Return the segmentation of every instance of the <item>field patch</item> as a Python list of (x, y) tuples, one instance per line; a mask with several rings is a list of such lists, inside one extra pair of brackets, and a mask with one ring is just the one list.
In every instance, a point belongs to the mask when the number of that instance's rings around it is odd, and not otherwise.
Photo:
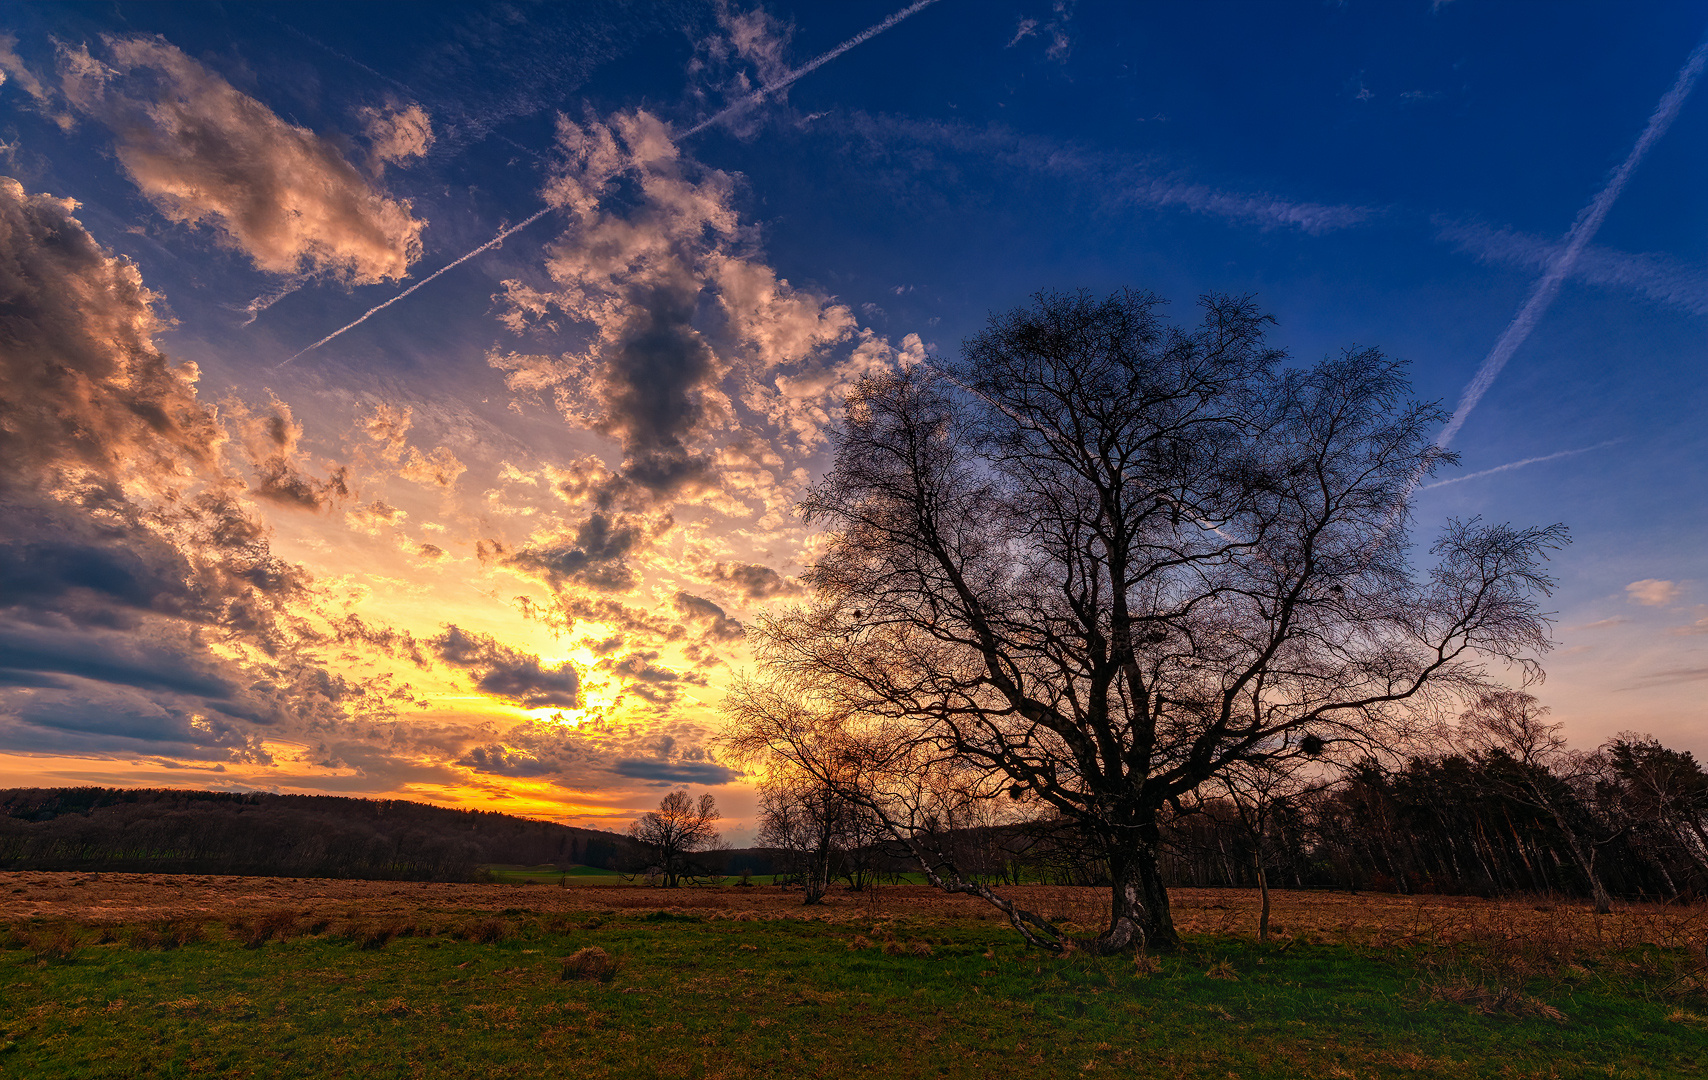
[[(1239, 928), (1249, 897), (1226, 892), (1178, 897), (1187, 946), (1169, 956), (1053, 958), (1024, 950), (1006, 926), (981, 910), (894, 888), (873, 898), (839, 894), (820, 912), (775, 887), (667, 891), (608, 885), (577, 889), (279, 881), (264, 904), (239, 905), (265, 878), (171, 884), (32, 875), (22, 894), (4, 881), (0, 939), (0, 1078), (184, 1075), (421, 1077), (534, 1075), (537, 1070), (587, 1077), (840, 1076), (879, 1070), (896, 1076), (1347, 1077), (1701, 1076), (1708, 1057), (1708, 962), (1701, 954), (1701, 909), (1630, 910), (1605, 918), (1599, 941), (1570, 910), (1473, 902), (1321, 904), (1314, 893), (1278, 897), (1279, 938), (1262, 946)], [(1056, 918), (1093, 920), (1097, 904), (1087, 889), (1028, 898)], [(115, 909), (147, 910), (146, 918), (113, 920)], [(38, 891), (62, 898), (42, 912)]]

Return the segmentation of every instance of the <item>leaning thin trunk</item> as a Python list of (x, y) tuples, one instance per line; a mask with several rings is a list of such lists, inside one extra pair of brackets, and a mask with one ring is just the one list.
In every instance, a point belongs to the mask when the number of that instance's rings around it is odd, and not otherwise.
[(1256, 866), (1256, 876), (1260, 892), (1261, 906), (1259, 929), (1259, 942), (1268, 942), (1271, 905), (1270, 893), (1265, 870), (1260, 857)]

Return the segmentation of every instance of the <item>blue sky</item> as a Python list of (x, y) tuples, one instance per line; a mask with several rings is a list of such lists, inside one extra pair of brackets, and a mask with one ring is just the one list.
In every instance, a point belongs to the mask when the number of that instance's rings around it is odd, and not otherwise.
[[(139, 434), (104, 466), (136, 514), (218, 490), (303, 586), (225, 599), (217, 619), (148, 600), (123, 619), (100, 614), (117, 594), (77, 580), (13, 604), (1, 632), (49, 634), (60, 651), (0, 687), (0, 781), (199, 784), (403, 794), (619, 824), (671, 782), (716, 784), (739, 813), (746, 790), (709, 748), (720, 685), (747, 661), (736, 624), (791, 596), (814, 542), (786, 510), (825, 463), (823, 431), (853, 375), (925, 350), (950, 353), (989, 316), (1044, 288), (1151, 288), (1184, 313), (1202, 291), (1250, 293), (1278, 320), (1274, 339), (1301, 361), (1371, 343), (1410, 362), (1418, 395), (1454, 403), (1705, 38), (1708, 3), (978, 3), (938, 0), (774, 94), (689, 136), (682, 133), (895, 12), (891, 4), (5, 5), (0, 172), (17, 180), (14, 249), (85, 232), (94, 252), (65, 274), (107, 274), (126, 257), (151, 296), (124, 310), (170, 366), (197, 365), (173, 406), (205, 413), (211, 456), (179, 444), (170, 463)], [(1708, 754), (1708, 479), (1708, 104), (1697, 86), (1635, 169), (1556, 297), (1453, 440), (1463, 467), (1417, 497), (1422, 534), (1449, 515), (1571, 527), (1576, 541), (1556, 558), (1559, 644), (1538, 694), (1585, 749), (1626, 728)], [(49, 541), (96, 528), (51, 461), (7, 496), (46, 523), (10, 537), (24, 574)], [(619, 341), (642, 307), (687, 296), (673, 333), (699, 350), (626, 372)], [(188, 518), (145, 538), (230, 583), (230, 554)], [(90, 665), (90, 655), (169, 647), (188, 676), (164, 687)], [(543, 218), (320, 348), (297, 352), (550, 204)], [(275, 613), (265, 633), (229, 621), (252, 605)], [(39, 321), (96, 318), (45, 297)]]

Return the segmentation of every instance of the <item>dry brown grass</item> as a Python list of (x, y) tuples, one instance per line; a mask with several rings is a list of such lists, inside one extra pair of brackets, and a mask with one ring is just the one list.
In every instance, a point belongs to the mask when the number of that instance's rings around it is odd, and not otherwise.
[(204, 940), (206, 935), (204, 924), (198, 919), (162, 920), (131, 929), (128, 942), (132, 948), (142, 950), (156, 949), (161, 950), (170, 950), (184, 947)]
[[(574, 886), (547, 890), (506, 885), (382, 882), (185, 875), (102, 874), (98, 888), (76, 888), (88, 875), (0, 872), (0, 925), (44, 919), (96, 927), (239, 919), (258, 933), (272, 913), (291, 912), (298, 928), (321, 933), (334, 921), (362, 924), (362, 935), (383, 942), (413, 928), (441, 926), (460, 935), (488, 920), (503, 925), (501, 913), (522, 906), (551, 924), (595, 929), (613, 917), (657, 912), (741, 921), (787, 918), (871, 926), (874, 921), (905, 919), (914, 927), (991, 919), (992, 909), (977, 899), (944, 894), (927, 886), (888, 886), (861, 895), (834, 891), (813, 909), (801, 906), (799, 895), (776, 887), (659, 889), (635, 885)], [(1645, 947), (1699, 952), (1708, 936), (1708, 905), (1619, 904), (1612, 915), (1597, 917), (1580, 901), (1275, 891), (1271, 931), (1283, 948), (1290, 942), (1342, 943), (1365, 949), (1464, 949), (1520, 955), (1539, 970), (1561, 971), (1590, 957), (1627, 955)], [(1175, 889), (1170, 894), (1176, 926), (1184, 933), (1255, 934), (1259, 900), (1254, 890)], [(1028, 909), (1089, 931), (1106, 923), (1109, 899), (1103, 890), (1047, 886), (1025, 886), (1000, 890)], [(1698, 974), (1680, 972), (1681, 986)]]
[(564, 959), (560, 975), (563, 981), (581, 980), (586, 981), (610, 982), (620, 969), (620, 962), (602, 949), (597, 947), (584, 947)]

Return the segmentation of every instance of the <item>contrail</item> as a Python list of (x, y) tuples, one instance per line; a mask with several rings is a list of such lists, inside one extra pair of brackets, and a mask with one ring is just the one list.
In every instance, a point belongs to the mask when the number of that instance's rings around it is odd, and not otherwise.
[(397, 295), (372, 308), (350, 323), (336, 330), (275, 366), (272, 370), (278, 370), (303, 355), (325, 344), (345, 332), (359, 325), (380, 311), (398, 302), (442, 275), (475, 257), (499, 245), (508, 237), (550, 213), (553, 208), (548, 206), (515, 225), (501, 231), (496, 237), (436, 271)]
[(1563, 246), (1535, 285), (1523, 307), (1505, 330), (1463, 393), (1452, 417), (1435, 441), (1436, 446), (1446, 448), (1512, 355), (1524, 343), (1559, 292), (1563, 280), (1570, 273), (1646, 152), (1664, 135), (1708, 62), (1708, 35), (1704, 36), (1683, 65), (1672, 87), (1660, 101), (1632, 150), (1595, 199), (1579, 214)]
[(1624, 440), (1614, 439), (1587, 447), (1562, 451), (1512, 462), (1476, 472), (1439, 481), (1423, 486), (1419, 491), (1425, 491), (1441, 487), (1524, 467), (1530, 465), (1586, 453), (1613, 445)]
[[(772, 83), (765, 85), (708, 119), (682, 133), (681, 138), (692, 136), (736, 113), (749, 108), (841, 55), (887, 30), (931, 4), (937, 0), (916, 0), (916, 2), (817, 57)], [(548, 206), (516, 225), (502, 231), (492, 240), (457, 259), (395, 296), (372, 308), (356, 319), (276, 365), (272, 370), (277, 370), (359, 325), (383, 309), (396, 303), (450, 270), (500, 244), (504, 239), (548, 214), (553, 208)], [(388, 77), (375, 72), (379, 77), (395, 82)], [(357, 61), (350, 61), (364, 67)]]
[(685, 131), (681, 137), (685, 138), (696, 134), (739, 112), (758, 104), (770, 95), (786, 88), (809, 73), (898, 24), (937, 0), (917, 0), (913, 4), (893, 14), (775, 81), (752, 92), (708, 119)]

